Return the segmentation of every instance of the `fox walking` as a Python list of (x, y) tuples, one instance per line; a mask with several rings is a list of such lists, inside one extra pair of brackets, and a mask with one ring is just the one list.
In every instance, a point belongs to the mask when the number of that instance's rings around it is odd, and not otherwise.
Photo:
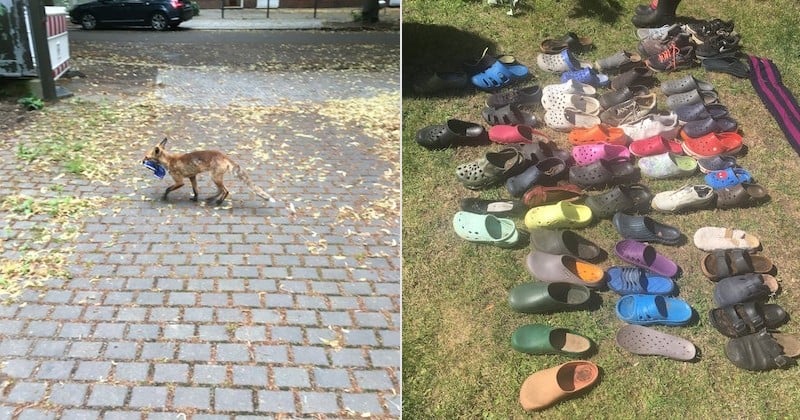
[(223, 203), (229, 193), (223, 182), (224, 174), (230, 171), (241, 180), (258, 196), (271, 202), (275, 202), (274, 198), (254, 183), (243, 169), (223, 153), (219, 151), (207, 150), (184, 153), (171, 153), (164, 149), (168, 138), (164, 139), (145, 154), (144, 160), (157, 162), (168, 170), (174, 181), (174, 185), (169, 186), (162, 197), (165, 201), (169, 193), (184, 185), (184, 178), (188, 178), (191, 183), (193, 193), (192, 200), (198, 201), (197, 182), (196, 178), (199, 173), (210, 172), (213, 181), (217, 188), (217, 194), (205, 200), (210, 203), (215, 201), (218, 205)]

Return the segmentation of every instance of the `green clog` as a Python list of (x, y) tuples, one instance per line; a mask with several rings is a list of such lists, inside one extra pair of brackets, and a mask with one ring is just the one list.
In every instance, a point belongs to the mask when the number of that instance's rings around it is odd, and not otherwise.
[(519, 240), (519, 233), (513, 220), (505, 218), (498, 218), (492, 215), (483, 215), (462, 211), (458, 211), (453, 218), (453, 227), (457, 235), (462, 238), (472, 242), (493, 244), (502, 247), (511, 247), (517, 244)]
[(508, 300), (511, 307), (514, 311), (525, 313), (539, 313), (554, 312), (575, 309), (589, 300), (591, 293), (589, 289), (583, 285), (561, 282), (548, 283), (542, 282), (529, 282), (518, 285), (510, 291)]
[(518, 351), (529, 354), (557, 354), (580, 355), (590, 350), (591, 346), (591, 342), (587, 337), (572, 333), (568, 330), (563, 328), (553, 328), (547, 325), (541, 324), (528, 324), (520, 327), (514, 332), (511, 338), (511, 342), (512, 348)]

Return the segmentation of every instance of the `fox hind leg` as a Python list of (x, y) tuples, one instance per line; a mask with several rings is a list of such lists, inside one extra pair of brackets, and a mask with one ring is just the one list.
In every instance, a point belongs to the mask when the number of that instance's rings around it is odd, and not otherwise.
[(223, 182), (224, 172), (217, 172), (212, 175), (213, 182), (217, 187), (217, 195), (209, 199), (209, 202), (215, 199), (216, 204), (222, 204), (228, 195), (229, 193)]

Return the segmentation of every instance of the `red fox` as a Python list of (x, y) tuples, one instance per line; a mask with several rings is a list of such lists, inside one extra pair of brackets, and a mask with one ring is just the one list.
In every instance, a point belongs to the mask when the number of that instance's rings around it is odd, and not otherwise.
[(197, 183), (196, 178), (199, 173), (210, 172), (214, 183), (217, 187), (217, 194), (205, 200), (210, 203), (216, 200), (216, 204), (222, 204), (229, 193), (223, 182), (223, 177), (228, 171), (232, 171), (235, 176), (243, 181), (256, 195), (271, 202), (275, 202), (274, 198), (258, 186), (254, 184), (247, 174), (234, 162), (222, 152), (211, 150), (196, 151), (182, 154), (169, 152), (164, 149), (168, 138), (164, 139), (145, 154), (144, 160), (156, 161), (167, 169), (175, 183), (167, 188), (162, 199), (167, 200), (168, 194), (184, 185), (184, 178), (188, 178), (191, 183), (193, 192), (192, 201), (198, 201)]

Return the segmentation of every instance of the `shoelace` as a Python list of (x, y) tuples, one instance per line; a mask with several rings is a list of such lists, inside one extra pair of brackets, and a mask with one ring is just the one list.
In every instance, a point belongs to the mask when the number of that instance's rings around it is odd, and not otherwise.
[(675, 42), (671, 42), (668, 46), (668, 48), (659, 54), (658, 57), (659, 62), (663, 63), (668, 62), (666, 69), (676, 69), (678, 64), (677, 61), (678, 54), (680, 53), (680, 48), (678, 48)]
[(638, 268), (630, 267), (623, 267), (621, 270), (620, 277), (623, 283), (625, 290), (633, 291), (637, 292), (644, 289), (642, 283), (643, 277), (641, 272)]

